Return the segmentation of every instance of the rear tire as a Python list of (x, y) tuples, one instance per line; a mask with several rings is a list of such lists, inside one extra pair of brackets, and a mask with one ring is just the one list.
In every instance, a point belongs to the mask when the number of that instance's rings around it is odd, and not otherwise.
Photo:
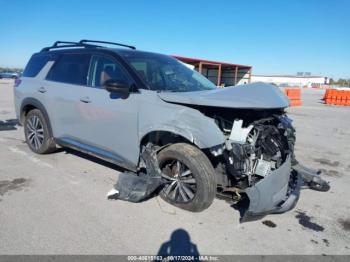
[(25, 138), (28, 145), (30, 149), (34, 152), (38, 154), (46, 154), (55, 151), (56, 147), (53, 137), (51, 133), (51, 129), (49, 127), (49, 123), (39, 109), (32, 109), (26, 116), (24, 124), (24, 128)]
[(169, 178), (168, 182), (161, 191), (160, 194), (161, 198), (167, 202), (177, 207), (194, 212), (199, 212), (209, 207), (212, 203), (216, 193), (216, 188), (215, 171), (211, 163), (205, 154), (198, 148), (189, 144), (183, 143), (177, 143), (167, 147), (158, 153), (158, 160), (160, 168)]

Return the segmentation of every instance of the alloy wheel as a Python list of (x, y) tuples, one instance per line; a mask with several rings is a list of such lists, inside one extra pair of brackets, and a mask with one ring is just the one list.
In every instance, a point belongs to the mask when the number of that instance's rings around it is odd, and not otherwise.
[(28, 141), (32, 147), (38, 150), (40, 149), (44, 141), (44, 130), (43, 125), (39, 117), (35, 115), (34, 115), (30, 117), (27, 122), (27, 137)]
[(178, 160), (172, 160), (167, 162), (160, 168), (162, 169), (163, 177), (167, 182), (162, 190), (163, 194), (173, 202), (182, 203), (188, 203), (194, 198), (197, 191), (197, 185), (196, 180), (191, 171), (185, 164)]

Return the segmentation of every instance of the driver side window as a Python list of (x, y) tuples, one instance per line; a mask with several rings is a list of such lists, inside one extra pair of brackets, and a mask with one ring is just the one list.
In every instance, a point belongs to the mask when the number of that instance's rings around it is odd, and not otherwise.
[(92, 87), (99, 88), (103, 88), (104, 82), (110, 79), (121, 80), (125, 82), (129, 82), (126, 74), (122, 67), (115, 61), (110, 58), (102, 56), (97, 55), (93, 55), (91, 59), (88, 80), (88, 85)]

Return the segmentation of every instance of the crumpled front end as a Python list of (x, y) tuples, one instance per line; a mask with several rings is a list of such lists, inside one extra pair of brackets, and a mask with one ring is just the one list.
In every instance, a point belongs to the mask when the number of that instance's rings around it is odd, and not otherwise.
[(270, 213), (282, 213), (290, 210), (294, 208), (299, 198), (300, 190), (302, 183), (302, 179), (297, 173), (292, 170), (291, 163), (291, 157), (288, 156), (287, 160), (277, 169), (272, 172), (266, 177), (254, 185), (246, 189), (245, 191), (249, 200), (249, 207), (242, 213), (241, 222), (245, 222), (258, 219)]
[(308, 182), (321, 181), (318, 172), (311, 173), (309, 169), (301, 168), (294, 156), (295, 132), (290, 119), (282, 112), (247, 112), (232, 120), (227, 117), (231, 114), (227, 110), (226, 114), (216, 115), (214, 118), (219, 126), (226, 136), (226, 141), (221, 151), (219, 147), (211, 149), (212, 155), (217, 155), (218, 191), (219, 196), (228, 196), (235, 200), (236, 205), (241, 213), (241, 222), (255, 220), (271, 213), (283, 213), (295, 207), (299, 197), (301, 187)]

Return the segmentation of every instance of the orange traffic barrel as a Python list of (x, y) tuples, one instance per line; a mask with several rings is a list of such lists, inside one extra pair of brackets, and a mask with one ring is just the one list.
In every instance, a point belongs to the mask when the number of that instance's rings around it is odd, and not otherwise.
[(297, 88), (284, 88), (285, 94), (286, 94), (290, 101), (290, 106), (300, 106), (302, 104), (301, 99), (301, 89)]

